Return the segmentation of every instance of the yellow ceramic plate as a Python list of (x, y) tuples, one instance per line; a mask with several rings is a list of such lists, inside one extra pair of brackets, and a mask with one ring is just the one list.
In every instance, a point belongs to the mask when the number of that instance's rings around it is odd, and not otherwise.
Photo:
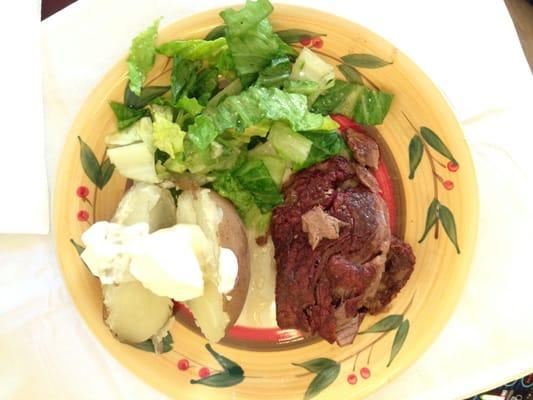
[[(94, 220), (105, 220), (111, 217), (124, 190), (125, 180), (115, 172), (106, 184), (109, 165), (103, 162), (105, 155), (104, 136), (115, 130), (115, 120), (107, 102), (121, 99), (126, 82), (127, 67), (124, 58), (104, 78), (84, 104), (69, 134), (60, 165), (54, 202), (57, 249), (63, 273), (70, 292), (83, 318), (102, 344), (122, 363), (155, 388), (178, 399), (224, 399), (303, 398), (307, 390), (316, 391), (323, 389), (318, 398), (337, 399), (362, 398), (386, 383), (410, 366), (432, 342), (450, 316), (463, 288), (472, 257), (478, 222), (478, 196), (472, 161), (460, 126), (444, 97), (420, 69), (393, 45), (358, 24), (315, 10), (278, 4), (271, 18), (275, 30), (302, 29), (322, 33), (323, 47), (315, 49), (329, 62), (339, 65), (342, 55), (365, 52), (393, 63), (381, 68), (358, 68), (368, 83), (395, 94), (392, 106), (378, 137), (393, 186), (397, 218), (396, 233), (413, 246), (417, 259), (414, 273), (406, 286), (384, 314), (364, 319), (363, 330), (388, 317), (380, 326), (389, 330), (357, 336), (353, 345), (341, 348), (321, 340), (297, 341), (284, 345), (283, 340), (265, 345), (252, 337), (235, 339), (213, 345), (214, 350), (237, 364), (225, 371), (207, 348), (205, 339), (185, 324), (177, 322), (172, 332), (174, 342), (172, 351), (159, 356), (116, 342), (102, 321), (102, 302), (99, 282), (85, 268), (72, 244), (80, 243), (80, 235)], [(160, 32), (159, 43), (176, 38), (201, 38), (221, 22), (216, 9), (175, 23)], [(148, 79), (153, 84), (168, 82), (168, 66), (161, 56)], [(190, 383), (201, 375), (222, 373), (210, 381), (214, 386)], [(80, 163), (80, 149), (85, 161), (96, 165), (88, 175)], [(410, 178), (409, 152), (413, 162), (421, 157), (416, 173)], [(309, 371), (294, 363), (300, 364), (324, 357)]]

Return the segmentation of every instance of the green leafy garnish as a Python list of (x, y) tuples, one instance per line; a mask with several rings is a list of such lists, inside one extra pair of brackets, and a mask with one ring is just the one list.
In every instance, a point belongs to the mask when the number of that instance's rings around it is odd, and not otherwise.
[(129, 86), (132, 92), (139, 96), (147, 75), (154, 65), (156, 53), (155, 42), (157, 37), (160, 18), (154, 21), (152, 25), (135, 37), (132, 42), (130, 49), (130, 53), (127, 60), (129, 81)]
[(222, 53), (226, 52), (228, 48), (225, 38), (220, 38), (213, 40), (202, 40), (198, 39), (192, 40), (176, 40), (163, 44), (156, 49), (158, 53), (171, 57), (179, 56), (183, 59), (191, 61), (207, 60), (208, 62), (212, 64), (217, 62)]
[(321, 127), (323, 120), (321, 115), (310, 113), (307, 108), (307, 99), (303, 95), (287, 93), (276, 88), (252, 87), (238, 95), (228, 97), (217, 106), (214, 110), (205, 112), (197, 117), (194, 124), (189, 127), (188, 137), (198, 148), (204, 149), (220, 134), (229, 129), (234, 130), (236, 136), (243, 132), (246, 128), (266, 119), (273, 121), (287, 121), (294, 131), (315, 130)]

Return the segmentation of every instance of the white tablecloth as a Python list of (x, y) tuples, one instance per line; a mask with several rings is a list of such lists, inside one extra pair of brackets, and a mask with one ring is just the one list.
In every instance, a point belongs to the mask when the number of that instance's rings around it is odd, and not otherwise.
[[(459, 398), (514, 378), (533, 370), (533, 319), (531, 315), (533, 271), (530, 255), (533, 233), (531, 182), (529, 163), (531, 149), (533, 80), (503, 1), (388, 1), (384, 0), (314, 1), (290, 1), (316, 7), (351, 18), (386, 37), (413, 58), (446, 93), (462, 122), (476, 164), (481, 198), (481, 219), (478, 251), (466, 289), (456, 312), (437, 340), (425, 354), (401, 376), (372, 395), (370, 399), (448, 399)], [(59, 271), (51, 236), (0, 235), (0, 399), (154, 399), (163, 397), (132, 375), (106, 352), (87, 329), (72, 304)], [(58, 159), (66, 133), (84, 100), (103, 75), (127, 50), (132, 36), (158, 16), (166, 16), (163, 24), (228, 1), (132, 0), (82, 0), (42, 23), (47, 171), (52, 193)]]

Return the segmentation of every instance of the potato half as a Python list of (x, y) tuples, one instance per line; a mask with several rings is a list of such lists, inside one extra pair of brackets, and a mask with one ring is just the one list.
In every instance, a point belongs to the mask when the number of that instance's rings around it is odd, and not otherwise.
[(236, 257), (238, 266), (237, 276), (232, 290), (227, 293), (220, 293), (217, 288), (218, 277), (216, 265), (206, 266), (204, 273), (204, 296), (185, 302), (195, 316), (195, 321), (207, 339), (215, 342), (221, 339), (238, 318), (242, 310), (247, 295), (250, 278), (250, 259), (246, 231), (240, 218), (232, 204), (228, 201), (209, 189), (184, 191), (178, 198), (177, 223), (194, 223), (199, 225), (213, 245), (213, 252), (214, 260), (218, 261), (221, 252), (220, 248), (230, 249)]
[(162, 329), (166, 326), (168, 321), (172, 316), (172, 310), (173, 304), (170, 298), (157, 296), (147, 289), (143, 287), (141, 283), (137, 281), (133, 281), (114, 285), (103, 285), (102, 288), (104, 299), (104, 320), (106, 324), (119, 341), (126, 343), (133, 344), (139, 343), (151, 338), (160, 334)]

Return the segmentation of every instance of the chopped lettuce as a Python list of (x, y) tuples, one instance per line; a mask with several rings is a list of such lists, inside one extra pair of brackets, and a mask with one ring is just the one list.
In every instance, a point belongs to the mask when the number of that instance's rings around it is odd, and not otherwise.
[(271, 59), (271, 64), (260, 72), (257, 80), (256, 85), (267, 87), (281, 87), (285, 81), (289, 79), (291, 72), (291, 64), (289, 58), (286, 56), (282, 56)]
[(259, 0), (255, 1), (247, 0), (245, 6), (239, 10), (227, 9), (220, 14), (226, 25), (225, 37), (237, 72), (246, 87), (255, 80), (256, 74), (268, 66), (273, 58), (285, 54), (294, 54), (293, 50), (282, 41), (273, 31), (267, 17), (274, 9), (268, 0)]
[(289, 123), (293, 130), (298, 131), (319, 129), (323, 122), (323, 116), (310, 113), (307, 108), (307, 99), (303, 95), (287, 93), (276, 88), (251, 87), (238, 95), (228, 97), (209, 113), (203, 113), (197, 117), (194, 124), (189, 127), (189, 138), (198, 148), (203, 149), (220, 134), (229, 129), (233, 129), (236, 135), (243, 132), (248, 127), (266, 119), (273, 121), (285, 121)]
[(284, 90), (289, 93), (295, 93), (299, 94), (310, 95), (314, 94), (319, 91), (319, 86), (317, 82), (308, 80), (289, 80), (284, 82), (283, 87)]
[(275, 206), (283, 202), (283, 198), (278, 189), (278, 185), (274, 181), (271, 176), (268, 169), (262, 160), (248, 160), (239, 168), (233, 172), (233, 175), (239, 182), (244, 189), (251, 193), (255, 203), (262, 213), (269, 212)]
[(236, 95), (242, 92), (243, 88), (242, 84), (240, 79), (235, 79), (229, 84), (221, 91), (216, 94), (215, 96), (210, 99), (206, 106), (210, 109), (214, 109), (220, 103), (226, 99), (227, 97)]
[(203, 40), (199, 39), (189, 40), (176, 40), (163, 44), (156, 49), (158, 53), (171, 57), (179, 56), (183, 59), (191, 61), (197, 61), (206, 60), (211, 64), (217, 63), (218, 59), (228, 48), (225, 38), (222, 37), (214, 40)]
[(304, 136), (291, 130), (287, 125), (279, 122), (273, 124), (272, 128), (268, 137), (268, 141), (281, 157), (286, 160), (298, 164), (304, 163), (308, 156), (312, 146), (312, 142)]
[(327, 89), (333, 86), (335, 81), (335, 74), (333, 66), (324, 61), (322, 58), (306, 47), (304, 47), (300, 53), (293, 66), (291, 75), (291, 79), (296, 80), (308, 80), (316, 82), (320, 89), (314, 94), (310, 96), (311, 102), (320, 94)]
[(240, 215), (243, 216), (254, 207), (254, 199), (251, 193), (247, 191), (233, 175), (230, 171), (226, 171), (219, 174), (212, 185), (214, 190), (224, 197), (230, 200), (237, 209)]
[(355, 107), (355, 111), (354, 118), (356, 122), (365, 125), (377, 125), (383, 123), (384, 119), (388, 112), (394, 95), (388, 93), (374, 90), (365, 87)]
[(319, 96), (313, 104), (311, 108), (312, 111), (318, 113), (325, 115), (330, 114), (346, 97), (351, 91), (353, 86), (346, 82), (340, 80), (336, 80), (333, 86), (325, 91), (322, 95)]
[(344, 115), (350, 118), (353, 118), (355, 107), (358, 101), (364, 90), (364, 86), (360, 85), (349, 84), (347, 87), (350, 89), (348, 93), (344, 98), (333, 110), (334, 113)]
[(171, 100), (174, 105), (177, 103), (181, 96), (187, 96), (195, 84), (198, 72), (201, 65), (200, 61), (191, 61), (184, 59), (179, 56), (175, 56), (173, 59), (173, 63), (171, 75)]
[(107, 136), (105, 140), (108, 146), (122, 146), (143, 141), (150, 151), (154, 153), (155, 149), (153, 142), (153, 125), (150, 117), (143, 117), (137, 122), (125, 129), (116, 133)]
[(247, 0), (245, 6), (241, 9), (237, 11), (231, 9), (227, 9), (221, 12), (220, 14), (226, 25), (226, 35), (233, 35), (238, 36), (253, 28), (272, 13), (273, 7), (271, 3), (267, 0), (256, 0), (258, 1)]
[(122, 176), (138, 181), (150, 183), (158, 183), (160, 180), (155, 170), (154, 153), (150, 151), (144, 143), (134, 143), (125, 146), (107, 149), (107, 154), (112, 164), (114, 164), (117, 169)]
[(127, 60), (129, 81), (129, 86), (132, 92), (139, 96), (141, 93), (141, 89), (148, 73), (154, 65), (156, 53), (155, 42), (157, 36), (160, 19), (156, 19), (151, 26), (136, 36), (133, 40), (130, 49), (130, 53)]
[(210, 67), (201, 71), (198, 76), (196, 80), (195, 84), (190, 93), (193, 97), (197, 98), (199, 103), (205, 106), (214, 93), (218, 87), (218, 72), (217, 68)]
[(178, 124), (172, 122), (172, 111), (168, 112), (164, 107), (154, 107), (153, 117), (154, 121), (153, 126), (153, 138), (155, 147), (169, 155), (173, 159), (180, 153), (183, 151), (183, 143), (185, 135)]
[(201, 105), (196, 98), (190, 98), (186, 96), (182, 96), (177, 102), (175, 106), (178, 110), (179, 109), (183, 110), (192, 116), (195, 116), (201, 113), (204, 108), (205, 107)]
[(317, 163), (319, 163), (335, 155), (343, 153), (347, 153), (347, 148), (345, 142), (336, 131), (332, 131), (328, 132), (305, 132), (301, 134), (312, 143), (310, 150), (305, 160), (301, 163), (294, 166), (294, 170), (297, 171), (311, 166)]
[(141, 109), (137, 109), (128, 107), (125, 105), (117, 102), (111, 101), (110, 106), (117, 120), (117, 125), (119, 130), (122, 130), (132, 125), (139, 120), (144, 117), (148, 115), (148, 111)]

